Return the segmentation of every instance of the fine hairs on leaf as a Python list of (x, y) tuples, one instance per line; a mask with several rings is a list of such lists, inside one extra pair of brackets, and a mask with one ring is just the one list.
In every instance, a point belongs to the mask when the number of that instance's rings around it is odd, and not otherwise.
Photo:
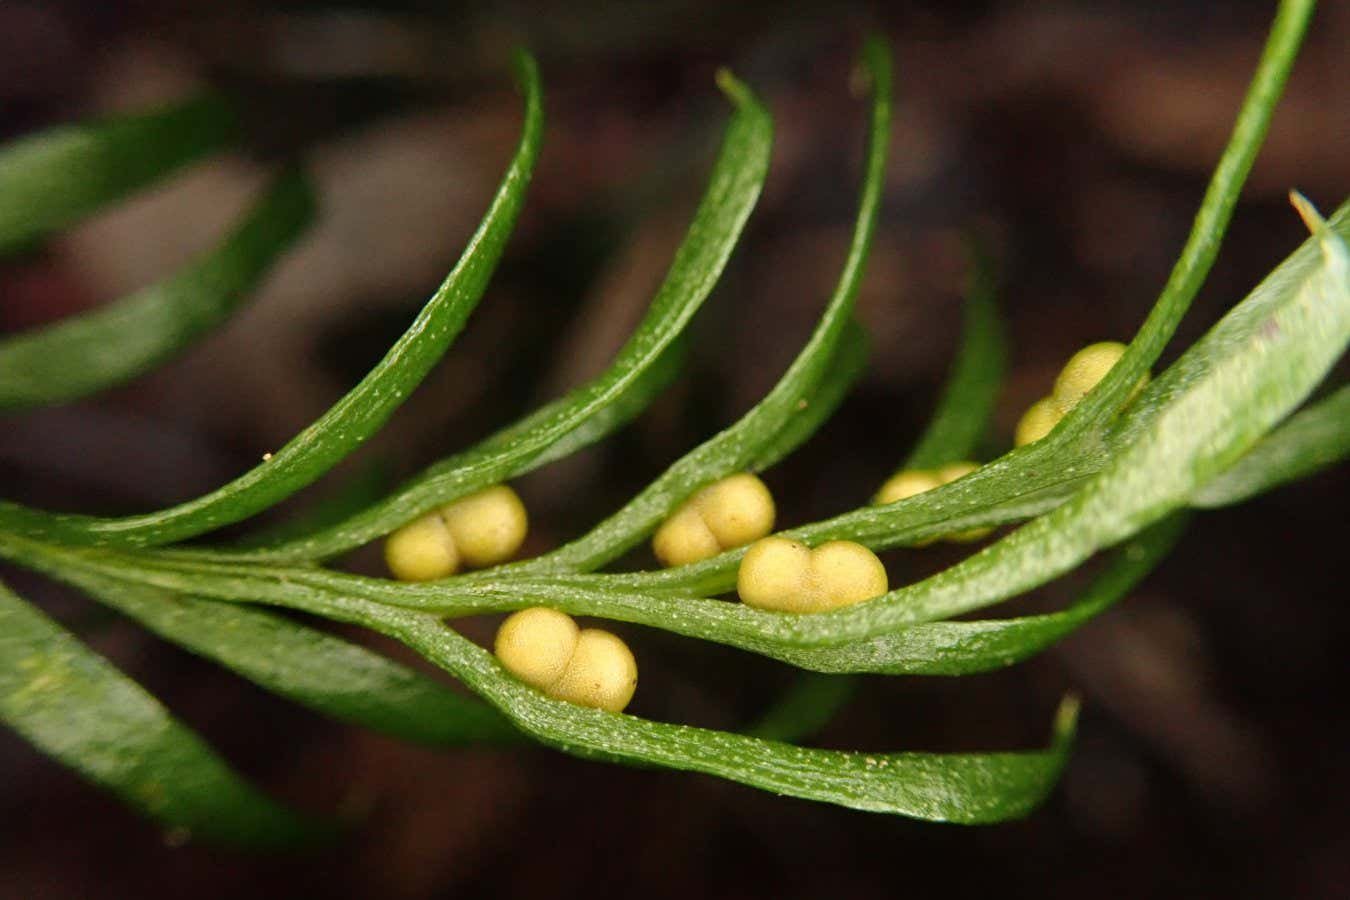
[[(602, 374), (386, 492), (382, 478), (356, 483), (310, 517), (227, 544), (180, 544), (264, 511), (320, 478), (376, 432), (448, 348), (484, 292), (520, 214), (543, 131), (540, 78), (530, 56), (518, 59), (525, 106), (520, 141), (491, 205), (453, 270), (384, 359), (331, 409), (261, 465), (206, 495), (162, 510), (120, 517), (51, 512), (0, 500), (0, 558), (65, 583), (159, 636), (280, 696), (342, 722), (432, 746), (543, 744), (586, 758), (704, 773), (783, 795), (934, 821), (987, 824), (1029, 814), (1052, 790), (1071, 750), (1078, 701), (1063, 700), (1044, 749), (986, 752), (856, 752), (801, 747), (855, 692), (853, 673), (958, 676), (1010, 666), (1039, 653), (1124, 598), (1165, 559), (1193, 516), (1186, 510), (1237, 503), (1341, 461), (1350, 449), (1350, 395), (1339, 385), (1299, 412), (1350, 343), (1350, 205), (1325, 222), (1298, 198), (1313, 236), (1134, 397), (1134, 387), (1155, 363), (1210, 269), (1313, 12), (1309, 0), (1283, 0), (1235, 127), (1170, 280), (1123, 356), (1046, 437), (984, 463), (966, 475), (889, 504), (844, 497), (839, 515), (777, 532), (812, 547), (842, 539), (879, 551), (987, 527), (1016, 526), (948, 568), (869, 600), (819, 615), (770, 612), (727, 599), (746, 547), (673, 568), (607, 571), (699, 490), (739, 473), (768, 470), (817, 433), (866, 365), (867, 336), (853, 309), (879, 222), (890, 141), (893, 90), (889, 49), (877, 38), (863, 46), (867, 135), (851, 242), (813, 332), (770, 392), (733, 423), (676, 459), (649, 485), (581, 535), (537, 556), (417, 584), (342, 572), (323, 564), (427, 514), (569, 455), (632, 421), (682, 371), (692, 317), (713, 296), (767, 181), (773, 130), (769, 113), (750, 88), (725, 71), (716, 79), (732, 110), (700, 204), (642, 321)], [(0, 719), (35, 746), (162, 825), (208, 839), (247, 844), (293, 843), (331, 834), (330, 824), (283, 808), (233, 771), (155, 699), (31, 604), (0, 587)], [(446, 620), (534, 607), (634, 624), (740, 648), (804, 671), (742, 734), (661, 722), (566, 702), (528, 685)], [(40, 331), (0, 341), (0, 409), (64, 402), (136, 376), (224, 321), (304, 228), (312, 205), (302, 174), (285, 173), (218, 249), (153, 289)], [(179, 130), (224, 108), (209, 103), (52, 132), (0, 151), (0, 217), (0, 252), (24, 246), (231, 139), (225, 124), (187, 142)], [(1008, 355), (997, 309), (994, 260), (972, 240), (961, 341), (929, 425), (895, 462), (924, 471), (971, 459), (988, 435)], [(1104, 552), (1102, 568), (1066, 609), (1002, 619), (954, 620), (1042, 586)], [(107, 163), (137, 141), (156, 148), (119, 180), (58, 190), (72, 160)], [(353, 627), (397, 641), (461, 684), (469, 694), (348, 639)]]

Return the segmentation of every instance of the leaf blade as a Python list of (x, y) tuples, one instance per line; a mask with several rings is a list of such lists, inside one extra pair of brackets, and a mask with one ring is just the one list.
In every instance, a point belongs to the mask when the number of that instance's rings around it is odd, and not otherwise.
[(179, 723), (148, 693), (4, 586), (0, 584), (0, 718), (40, 750), (110, 791), (149, 818), (221, 841), (264, 846), (291, 843), (315, 836), (315, 824), (281, 807), (234, 774), (194, 733)]
[(71, 544), (130, 546), (151, 546), (181, 540), (251, 516), (314, 481), (378, 430), (442, 355), (482, 295), (516, 221), (538, 153), (542, 126), (542, 107), (538, 73), (534, 60), (523, 53), (518, 60), (525, 97), (525, 118), (520, 143), (488, 211), (453, 270), (413, 322), (376, 367), (328, 411), (260, 465), (208, 494), (153, 513), (111, 518), (67, 513), (48, 513), (8, 501), (0, 501), (0, 526), (30, 536), (55, 538)]
[(511, 743), (520, 735), (490, 708), (363, 647), (261, 609), (166, 592), (128, 582), (64, 570), (60, 577), (165, 639), (229, 669), (265, 689), (332, 718), (405, 740), (436, 746), (451, 746), (472, 743)]
[(0, 341), (0, 409), (19, 409), (74, 400), (132, 379), (179, 351), (227, 319), (263, 277), (273, 263), (302, 233), (313, 216), (313, 197), (308, 185), (297, 172), (281, 176), (217, 248), (165, 281), (86, 314)]
[[(244, 554), (251, 560), (290, 561), (330, 557), (381, 536), (436, 505), (536, 468), (606, 433), (630, 415), (635, 415), (674, 372), (679, 356), (678, 337), (717, 282), (756, 203), (767, 172), (772, 129), (768, 113), (746, 89), (738, 87), (728, 92), (736, 105), (703, 201), (645, 318), (608, 369), (597, 378), (468, 449), (433, 464), (382, 501), (336, 525), (294, 541)], [(214, 559), (232, 555), (212, 553)]]
[(0, 256), (69, 224), (233, 142), (238, 132), (233, 112), (221, 97), (207, 95), (156, 111), (79, 125), (64, 126), (18, 140), (0, 148)]

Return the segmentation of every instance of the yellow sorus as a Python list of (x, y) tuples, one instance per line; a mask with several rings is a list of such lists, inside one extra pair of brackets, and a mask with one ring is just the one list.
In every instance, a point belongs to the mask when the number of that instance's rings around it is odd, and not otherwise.
[[(945, 465), (935, 470), (904, 470), (892, 476), (877, 493), (874, 499), (875, 504), (893, 503), (925, 492), (963, 477), (979, 467), (975, 462), (961, 461)], [(946, 540), (964, 542), (979, 540), (989, 534), (993, 530), (988, 528), (977, 528), (943, 536)], [(934, 542), (936, 538), (915, 542), (913, 546), (925, 546)]]
[(429, 581), (454, 574), (461, 566), (476, 567), (491, 566), (511, 558), (524, 540), (528, 526), (525, 508), (513, 490), (505, 485), (496, 485), (442, 506), (396, 530), (386, 541), (384, 553), (387, 566), (397, 579), (407, 581)]
[(1049, 434), (1063, 417), (1064, 414), (1051, 397), (1045, 397), (1032, 404), (1020, 418), (1015, 428), (1014, 443), (1017, 448), (1040, 440)]
[[(1051, 395), (1052, 400), (1063, 414), (1071, 411), (1107, 374), (1127, 351), (1126, 345), (1118, 342), (1100, 342), (1086, 346), (1071, 357), (1057, 377)], [(1131, 393), (1131, 399), (1148, 383), (1148, 377), (1145, 373)]]
[(521, 680), (551, 697), (579, 705), (620, 713), (633, 697), (637, 683), (637, 666), (631, 651), (621, 639), (611, 633), (597, 629), (579, 629), (574, 620), (564, 613), (541, 606), (516, 612), (505, 620), (495, 636), (494, 652), (504, 668)]
[(739, 473), (720, 480), (703, 488), (685, 501), (657, 530), (652, 541), (653, 552), (664, 566), (679, 566), (697, 562), (763, 537), (772, 531), (775, 517), (775, 505), (769, 490), (759, 478), (749, 473)]
[(889, 584), (885, 568), (875, 554), (862, 545), (847, 541), (831, 541), (813, 549), (799, 542), (780, 537), (767, 537), (751, 545), (741, 563), (738, 574), (737, 588), (742, 601), (755, 608), (784, 612), (803, 613), (822, 612), (862, 602), (886, 593)]

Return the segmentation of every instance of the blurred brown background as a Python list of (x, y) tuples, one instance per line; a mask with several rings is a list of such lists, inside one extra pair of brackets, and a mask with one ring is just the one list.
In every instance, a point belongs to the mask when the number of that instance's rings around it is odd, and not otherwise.
[[(488, 294), (451, 353), (383, 433), (332, 478), (287, 506), (298, 509), (351, 477), (397, 480), (599, 371), (642, 311), (687, 223), (728, 111), (712, 85), (716, 67), (728, 64), (766, 98), (778, 129), (769, 183), (736, 257), (696, 323), (689, 371), (640, 421), (597, 448), (521, 480), (537, 552), (579, 533), (699, 441), (740, 414), (773, 383), (807, 334), (838, 273), (856, 199), (865, 110), (848, 92), (849, 63), (868, 27), (882, 28), (894, 42), (898, 92), (886, 207), (859, 308), (873, 339), (872, 367), (832, 422), (768, 478), (787, 523), (822, 518), (865, 501), (922, 428), (958, 336), (961, 229), (975, 224), (996, 239), (1003, 262), (1012, 369), (987, 454), (1006, 448), (1013, 423), (1078, 345), (1131, 336), (1167, 276), (1253, 69), (1273, 5), (1263, 2), (1178, 2), (801, 4), (680, 2), (461, 5), (415, 0), (324, 3), (0, 2), (0, 138), (110, 110), (140, 108), (211, 84), (243, 99), (251, 135), (244, 152), (200, 166), (0, 267), (0, 330), (14, 331), (78, 311), (164, 276), (216, 238), (279, 160), (302, 157), (321, 187), (322, 220), (235, 322), (153, 376), (84, 403), (5, 419), (0, 431), (2, 495), (55, 508), (131, 513), (191, 497), (238, 473), (306, 425), (379, 358), (455, 259), (488, 200), (517, 136), (519, 104), (507, 72), (510, 48), (524, 42), (540, 54), (547, 94), (546, 145), (519, 231)], [(313, 810), (363, 811), (366, 824), (341, 846), (300, 857), (254, 857), (197, 846), (179, 847), (10, 735), (0, 733), (0, 896), (16, 897), (167, 896), (851, 897), (1011, 895), (1335, 897), (1350, 891), (1343, 645), (1349, 631), (1343, 557), (1345, 467), (1232, 510), (1200, 516), (1173, 558), (1128, 601), (1043, 657), (1005, 672), (957, 680), (872, 678), (819, 740), (825, 747), (978, 751), (1041, 745), (1059, 695), (1073, 687), (1087, 700), (1079, 745), (1059, 792), (1029, 821), (979, 830), (927, 825), (779, 798), (700, 776), (602, 766), (544, 751), (419, 750), (322, 720), (156, 640), (64, 589), (11, 570), (4, 577), (110, 656), (273, 793)], [(1350, 193), (1350, 3), (1324, 2), (1215, 271), (1167, 357), (1196, 337), (1303, 238), (1284, 193), (1295, 185), (1329, 213)], [(643, 667), (635, 714), (731, 729), (750, 722), (792, 678), (785, 668), (735, 651), (626, 627)], [(959, 550), (889, 554), (893, 580), (912, 578), (958, 558)], [(1068, 579), (1008, 608), (1068, 603), (1082, 579)], [(350, 564), (375, 572), (369, 551)], [(491, 621), (464, 625), (486, 638)]]

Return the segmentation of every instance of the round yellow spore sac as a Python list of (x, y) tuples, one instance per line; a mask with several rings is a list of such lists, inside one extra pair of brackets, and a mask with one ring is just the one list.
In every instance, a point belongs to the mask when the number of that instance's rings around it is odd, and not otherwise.
[[(877, 492), (873, 499), (874, 505), (884, 505), (901, 501), (936, 488), (942, 484), (936, 473), (928, 470), (909, 469), (901, 471), (890, 477)], [(924, 547), (936, 542), (937, 538), (929, 538), (911, 543), (912, 547)]]
[(584, 629), (580, 631), (573, 656), (562, 676), (547, 692), (552, 696), (575, 704), (620, 713), (629, 703), (637, 687), (637, 668), (635, 658), (625, 643), (614, 634), (598, 629)]
[[(979, 468), (979, 464), (971, 461), (960, 461), (947, 464), (939, 468), (935, 474), (942, 484), (950, 483), (968, 475)], [(970, 529), (945, 535), (944, 540), (960, 543), (966, 543), (980, 540), (992, 533), (993, 529), (987, 527)]]
[(1014, 443), (1016, 447), (1021, 447), (1042, 439), (1049, 434), (1064, 416), (1063, 411), (1059, 408), (1051, 397), (1045, 397), (1032, 404), (1020, 418), (1015, 428)]
[(812, 549), (799, 542), (780, 537), (767, 537), (752, 545), (742, 560), (738, 573), (737, 589), (742, 601), (752, 607), (774, 611), (800, 613), (818, 613), (863, 602), (886, 593), (889, 584), (885, 568), (875, 554), (862, 545), (847, 541), (831, 541)]
[(633, 697), (637, 682), (637, 666), (631, 651), (621, 639), (611, 633), (597, 629), (579, 629), (571, 617), (559, 611), (537, 607), (519, 611), (508, 617), (498, 631), (494, 645), (494, 652), (504, 668), (523, 681), (552, 697), (579, 705), (615, 712), (621, 712)]
[(387, 566), (397, 579), (407, 581), (426, 581), (446, 577), (456, 572), (462, 564), (474, 567), (490, 566), (507, 560), (518, 550), (528, 531), (528, 519), (523, 503), (510, 487), (497, 485), (472, 494), (433, 510), (393, 532), (386, 541), (384, 553)]
[(706, 486), (687, 499), (657, 530), (652, 541), (653, 552), (662, 564), (669, 567), (691, 564), (749, 543), (770, 533), (775, 520), (775, 506), (771, 493), (759, 478), (749, 473), (738, 473)]
[[(1100, 342), (1086, 346), (1071, 357), (1057, 377), (1051, 395), (1052, 400), (1062, 413), (1068, 413), (1104, 378), (1126, 352), (1126, 345), (1118, 342)], [(1131, 393), (1131, 400), (1148, 383), (1148, 377), (1145, 373)]]
[(521, 680), (541, 690), (547, 691), (563, 677), (577, 647), (580, 631), (574, 620), (565, 613), (541, 606), (518, 611), (507, 617), (498, 630), (494, 643), (494, 653), (505, 668)]
[(897, 502), (925, 492), (939, 486), (943, 483), (933, 471), (912, 469), (898, 472), (887, 480), (874, 496), (874, 504), (883, 505)]

